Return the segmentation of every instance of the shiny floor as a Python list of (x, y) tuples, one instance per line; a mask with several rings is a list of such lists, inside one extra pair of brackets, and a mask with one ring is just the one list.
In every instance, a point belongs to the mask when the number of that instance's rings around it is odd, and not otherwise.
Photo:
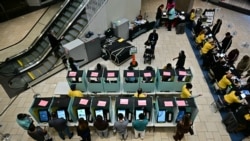
[[(176, 35), (175, 30), (167, 31), (165, 27), (161, 27), (157, 31), (159, 35), (159, 39), (156, 48), (156, 59), (152, 62), (152, 66), (156, 68), (161, 68), (168, 63), (172, 63), (174, 67), (176, 62), (171, 59), (177, 56), (180, 50), (184, 50), (187, 56), (186, 60), (185, 67), (191, 69), (194, 75), (193, 81), (192, 82), (194, 86), (193, 90), (193, 94), (203, 94), (203, 96), (196, 99), (199, 110), (198, 115), (194, 122), (194, 130), (195, 134), (192, 136), (188, 134), (184, 137), (183, 141), (231, 141), (230, 137), (221, 121), (221, 117), (219, 113), (214, 113), (210, 106), (213, 99), (206, 83), (203, 75), (188, 41), (186, 34)], [(57, 4), (48, 9), (46, 8), (0, 24), (0, 49), (4, 49), (0, 51), (0, 61), (4, 61), (8, 57), (17, 53), (27, 48), (38, 35), (58, 9), (59, 4)], [(40, 93), (43, 97), (48, 96), (54, 96), (54, 91), (58, 82), (66, 82), (65, 76), (67, 71), (65, 70), (46, 80), (19, 95), (16, 99), (9, 99), (4, 90), (0, 87), (0, 109), (1, 113), (0, 120), (1, 127), (0, 128), (0, 132), (5, 133), (11, 133), (11, 141), (30, 141), (32, 140), (23, 129), (18, 126), (15, 121), (17, 113), (23, 112), (27, 113), (32, 103), (34, 93)], [(240, 60), (242, 56), (250, 53), (249, 48), (241, 47), (245, 42), (249, 41), (249, 36), (250, 30), (249, 26), (250, 22), (250, 17), (233, 11), (222, 8), (219, 8), (215, 15), (215, 19), (222, 18), (223, 22), (220, 33), (217, 35), (218, 41), (222, 40), (226, 32), (235, 32), (231, 49), (238, 48), (240, 51), (240, 56), (238, 60)], [(172, 141), (175, 128), (162, 127), (160, 128), (156, 128), (155, 131), (149, 129), (146, 133), (145, 141)], [(165, 4), (165, 0), (142, 0), (142, 13), (146, 12), (149, 21), (154, 20), (157, 7), (162, 3)], [(136, 56), (140, 69), (144, 69), (147, 64), (143, 64), (143, 60), (144, 44), (150, 32), (148, 32), (135, 39), (132, 43), (134, 45), (138, 48), (138, 52)], [(123, 70), (129, 66), (130, 60), (121, 66), (115, 66), (112, 62), (104, 60), (100, 58), (80, 68), (86, 70), (94, 67), (97, 62), (104, 64), (110, 69), (118, 69)], [(111, 130), (109, 138), (105, 139), (100, 139), (92, 129), (91, 135), (93, 141), (109, 141), (119, 140), (118, 135), (113, 135)], [(194, 8), (216, 8), (218, 7), (200, 0), (195, 0), (194, 4)], [(52, 135), (55, 141), (59, 141), (61, 140), (53, 129), (49, 128), (49, 131)], [(130, 130), (128, 140), (134, 141), (139, 139), (135, 139), (132, 130)], [(9, 108), (3, 113), (2, 112), (5, 108), (7, 104), (13, 102)], [(79, 141), (79, 137), (76, 135), (70, 140)], [(36, 22), (37, 23), (32, 31), (26, 36), (26, 35)], [(46, 12), (43, 17), (39, 18), (44, 12)], [(11, 45), (21, 41), (16, 45)], [(11, 46), (7, 49), (4, 48)]]

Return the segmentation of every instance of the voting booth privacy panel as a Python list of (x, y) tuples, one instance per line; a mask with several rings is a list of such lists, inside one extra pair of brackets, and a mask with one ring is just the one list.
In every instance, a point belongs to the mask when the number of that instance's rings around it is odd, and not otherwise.
[(85, 71), (81, 70), (77, 71), (68, 71), (67, 76), (66, 78), (69, 85), (70, 86), (74, 84), (75, 86), (76, 84), (76, 89), (84, 92), (88, 90), (87, 89), (86, 74)]
[(191, 69), (180, 70), (176, 70), (170, 71), (169, 70), (157, 69), (157, 77), (156, 82), (157, 92), (166, 92), (177, 91), (181, 91), (183, 85), (185, 85), (187, 83), (192, 81), (193, 75), (191, 71)]

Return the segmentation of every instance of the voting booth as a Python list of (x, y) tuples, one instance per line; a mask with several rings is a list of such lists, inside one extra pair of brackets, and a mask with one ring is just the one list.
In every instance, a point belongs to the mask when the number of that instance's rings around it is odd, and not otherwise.
[(118, 120), (117, 114), (118, 115), (119, 113), (123, 114), (124, 118), (125, 116), (127, 120), (128, 119), (129, 122), (132, 122), (132, 116), (134, 108), (134, 97), (116, 97), (115, 100), (115, 108), (114, 115), (115, 113), (114, 119), (117, 120)]
[(176, 75), (174, 70), (172, 71), (165, 70), (161, 69), (158, 69), (157, 72), (157, 78), (156, 83), (157, 91), (160, 92), (169, 92), (176, 91), (175, 84), (175, 79)]
[(191, 71), (191, 69), (183, 69), (185, 70), (178, 69), (180, 70), (176, 70), (176, 74), (177, 76), (175, 78), (175, 82), (174, 80), (175, 84), (174, 87), (175, 91), (181, 91), (183, 85), (185, 85), (187, 83), (192, 81), (193, 75)]
[(118, 70), (108, 70), (106, 71), (105, 71), (103, 76), (104, 78), (103, 84), (104, 92), (120, 92), (121, 83), (120, 82), (120, 74)]
[(140, 81), (139, 85), (141, 89), (142, 87), (143, 92), (149, 93), (153, 93), (155, 92), (156, 84), (155, 86), (156, 78), (155, 70), (140, 70), (139, 73), (139, 83)]
[(177, 106), (175, 102), (175, 98), (169, 97), (161, 97), (157, 96), (156, 98), (155, 105), (155, 122), (155, 126), (176, 126), (175, 121), (178, 111), (178, 110)]
[(123, 83), (123, 92), (128, 93), (134, 93), (138, 90), (139, 86), (139, 82), (138, 80), (139, 74), (139, 70), (124, 70), (123, 75), (124, 78)]
[(140, 119), (139, 118), (139, 116), (142, 112), (148, 120), (149, 122), (149, 125), (151, 125), (150, 123), (154, 123), (152, 122), (153, 116), (153, 108), (152, 97), (147, 97), (143, 98), (135, 98), (134, 103), (134, 120)]
[(29, 112), (38, 124), (39, 123), (47, 123), (50, 119), (50, 115), (49, 108), (52, 102), (53, 102), (53, 98), (51, 97), (36, 97), (33, 102), (29, 110)]
[(178, 108), (178, 114), (176, 118), (176, 120), (177, 122), (182, 119), (182, 117), (186, 114), (190, 114), (192, 121), (194, 121), (198, 113), (198, 109), (194, 98), (175, 98), (175, 102)]
[(76, 85), (76, 89), (84, 92), (87, 91), (87, 88), (86, 75), (85, 71), (81, 70), (77, 71), (68, 71), (67, 76), (66, 78), (69, 85), (70, 87), (73, 83), (74, 84)]
[(92, 70), (88, 70), (87, 73), (87, 80), (88, 90), (89, 92), (98, 93), (102, 93), (104, 91), (103, 84), (103, 71)]
[(112, 110), (111, 97), (93, 97), (91, 107), (91, 111), (93, 114), (95, 120), (98, 115), (99, 115), (103, 117), (103, 119), (105, 119), (109, 122), (113, 122), (112, 119), (112, 114), (113, 116)]
[(68, 97), (54, 97), (52, 102), (49, 108), (49, 111), (50, 113), (55, 112), (57, 116), (57, 118), (64, 118), (66, 120), (71, 121), (71, 117), (69, 116), (68, 107), (70, 102), (70, 98)]
[(90, 97), (81, 97), (83, 98), (77, 97), (73, 97), (75, 98), (71, 98), (70, 101), (68, 108), (69, 114), (73, 122), (77, 122), (80, 118), (82, 118), (87, 121), (89, 122), (93, 122), (93, 117), (91, 111), (91, 104), (92, 98)]

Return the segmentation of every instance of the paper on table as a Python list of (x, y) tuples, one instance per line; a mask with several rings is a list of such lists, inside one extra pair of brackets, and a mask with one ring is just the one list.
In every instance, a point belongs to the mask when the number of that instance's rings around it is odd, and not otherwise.
[(148, 73), (144, 73), (144, 77), (151, 77), (151, 73), (149, 71)]
[(98, 101), (97, 107), (98, 106), (102, 106), (103, 108), (106, 104), (106, 101)]
[(48, 104), (48, 101), (44, 100), (40, 100), (39, 104), (37, 105), (44, 107)]
[(163, 74), (163, 76), (170, 76), (171, 75), (170, 72), (164, 71)]
[(88, 101), (88, 99), (81, 99), (79, 103), (79, 104), (83, 105), (87, 105)]
[(128, 103), (128, 99), (120, 99), (120, 104), (127, 105)]
[(166, 107), (168, 107), (173, 106), (173, 102), (171, 101), (164, 101), (165, 108)]
[(133, 77), (134, 76), (134, 72), (127, 72), (127, 76)]
[(186, 75), (187, 75), (186, 71), (179, 71), (179, 75), (185, 76)]
[(106, 75), (109, 77), (114, 77), (115, 75), (115, 73), (114, 72), (110, 72)]
[(97, 77), (98, 76), (98, 72), (91, 72), (91, 77)]
[(186, 106), (186, 104), (184, 100), (178, 100), (176, 101), (178, 106)]
[(78, 72), (72, 71), (70, 71), (69, 74), (70, 77), (75, 77), (77, 73)]
[(146, 100), (138, 100), (138, 105), (141, 106), (146, 106)]

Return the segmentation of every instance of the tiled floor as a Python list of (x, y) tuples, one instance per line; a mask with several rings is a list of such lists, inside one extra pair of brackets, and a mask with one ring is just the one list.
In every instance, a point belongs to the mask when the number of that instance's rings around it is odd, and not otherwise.
[[(184, 50), (187, 57), (185, 67), (191, 69), (194, 75), (193, 81), (192, 82), (194, 86), (193, 91), (194, 95), (202, 92), (203, 96), (196, 99), (199, 110), (198, 116), (194, 122), (194, 127), (195, 135), (185, 135), (184, 141), (229, 141), (230, 138), (223, 125), (221, 122), (221, 117), (219, 113), (213, 113), (209, 106), (213, 99), (201, 71), (190, 45), (186, 35), (184, 34), (176, 35), (174, 29), (170, 32), (163, 27), (157, 30), (160, 37), (156, 47), (156, 58), (151, 64), (156, 68), (161, 68), (168, 63), (175, 65), (176, 61), (172, 61), (172, 58), (177, 57), (179, 50)], [(222, 8), (220, 8), (216, 14), (214, 19), (222, 18), (223, 22), (223, 25), (220, 32), (217, 37), (220, 41), (224, 38), (224, 33), (228, 31), (232, 32), (236, 31), (237, 33), (234, 37), (231, 49), (236, 48), (240, 50), (240, 58), (244, 55), (250, 53), (249, 48), (240, 47), (242, 43), (248, 41), (249, 43), (249, 36), (250, 30), (249, 26), (250, 22), (250, 16), (245, 15)], [(1, 132), (6, 133), (10, 133), (12, 137), (12, 141), (27, 141), (31, 140), (23, 129), (22, 129), (15, 123), (16, 114), (20, 112), (28, 113), (29, 108), (33, 99), (34, 92), (30, 89), (20, 95), (0, 118), (0, 124), (3, 125), (0, 129)], [(8, 46), (17, 42), (23, 38), (29, 29), (36, 22), (37, 18), (30, 17), (30, 15), (25, 15), (24, 18), (17, 18), (0, 24), (1, 33), (0, 34), (1, 40), (0, 45), (0, 49)], [(38, 23), (33, 31), (19, 44), (0, 52), (0, 61), (4, 61), (6, 57), (13, 55), (27, 48), (57, 10), (58, 5), (56, 5), (51, 7), (42, 19), (38, 21)], [(63, 71), (33, 87), (33, 90), (43, 96), (52, 96), (57, 83), (58, 82), (65, 82), (66, 70)], [(156, 128), (155, 132), (147, 132), (144, 140), (149, 141), (173, 141), (172, 136), (174, 133), (174, 128)], [(150, 21), (154, 20), (156, 9), (161, 3), (161, 2), (165, 4), (165, 0), (142, 0), (142, 11), (147, 13), (149, 22)], [(138, 49), (136, 57), (139, 64), (139, 68), (143, 69), (147, 65), (144, 65), (142, 56), (144, 51), (144, 46), (143, 44), (147, 39), (149, 32), (139, 37), (132, 42)], [(98, 61), (108, 66), (108, 69), (123, 69), (128, 67), (129, 61), (119, 67), (116, 66), (109, 61), (105, 61), (101, 59), (98, 59), (81, 68), (82, 69), (92, 68)], [(195, 0), (194, 8), (217, 8), (213, 5), (199, 0)], [(120, 140), (111, 133), (109, 138), (105, 139), (100, 139), (92, 129), (92, 137), (93, 141), (104, 140)], [(4, 90), (0, 90), (0, 97), (1, 107), (5, 104), (11, 101), (5, 94)], [(53, 129), (49, 129), (49, 131), (53, 136), (56, 141), (60, 141), (60, 139)], [(134, 138), (130, 129), (128, 140), (139, 140)], [(40, 16), (44, 9), (39, 12), (34, 12), (34, 17)], [(75, 141), (79, 141), (79, 137), (75, 135), (71, 140)], [(20, 26), (13, 31), (11, 31), (16, 25)], [(228, 27), (229, 24), (233, 26)]]

